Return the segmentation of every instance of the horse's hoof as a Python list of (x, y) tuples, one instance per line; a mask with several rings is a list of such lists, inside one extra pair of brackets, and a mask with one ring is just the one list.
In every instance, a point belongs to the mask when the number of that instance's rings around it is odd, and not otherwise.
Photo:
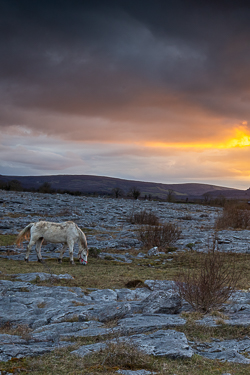
[(29, 260), (28, 258), (27, 258), (25, 258), (25, 262), (27, 262), (28, 264)]
[(58, 257), (58, 263), (62, 264), (60, 263), (62, 263), (62, 259), (59, 259)]
[(74, 261), (70, 261), (71, 265), (75, 265), (75, 262)]
[(38, 259), (37, 261), (41, 263), (44, 263), (43, 259)]

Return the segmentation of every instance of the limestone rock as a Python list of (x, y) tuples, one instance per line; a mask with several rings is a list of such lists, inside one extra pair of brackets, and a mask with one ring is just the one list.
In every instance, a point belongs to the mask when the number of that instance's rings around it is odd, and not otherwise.
[(157, 313), (172, 314), (176, 314), (181, 311), (180, 310), (182, 306), (181, 299), (177, 293), (172, 289), (167, 290), (169, 291), (161, 291), (163, 290), (153, 292), (145, 299), (142, 301), (143, 307), (142, 312), (145, 313), (152, 313), (150, 314)]

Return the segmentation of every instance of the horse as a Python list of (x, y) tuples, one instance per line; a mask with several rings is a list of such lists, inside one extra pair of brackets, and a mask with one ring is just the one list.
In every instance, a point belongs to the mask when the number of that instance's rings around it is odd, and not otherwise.
[(38, 221), (40, 222), (31, 223), (26, 226), (18, 235), (16, 240), (16, 244), (18, 245), (25, 240), (30, 239), (29, 243), (27, 247), (27, 251), (25, 257), (25, 261), (28, 262), (30, 251), (33, 245), (36, 245), (36, 250), (38, 262), (43, 262), (41, 254), (41, 247), (44, 240), (49, 242), (56, 243), (63, 243), (58, 260), (59, 263), (62, 263), (63, 254), (69, 246), (70, 262), (74, 266), (73, 251), (75, 242), (78, 242), (79, 248), (78, 256), (79, 262), (83, 265), (87, 264), (88, 249), (87, 242), (85, 235), (78, 226), (74, 222), (70, 221), (59, 223), (50, 222), (44, 221)]

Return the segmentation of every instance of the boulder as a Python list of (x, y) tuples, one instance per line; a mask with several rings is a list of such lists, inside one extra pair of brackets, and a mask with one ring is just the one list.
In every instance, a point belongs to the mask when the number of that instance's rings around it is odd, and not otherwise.
[(176, 314), (180, 311), (182, 306), (181, 299), (177, 293), (172, 289), (167, 290), (169, 291), (163, 291), (161, 290), (153, 292), (145, 299), (142, 302), (143, 307), (142, 312), (145, 313), (152, 313), (150, 314), (157, 313), (172, 314)]

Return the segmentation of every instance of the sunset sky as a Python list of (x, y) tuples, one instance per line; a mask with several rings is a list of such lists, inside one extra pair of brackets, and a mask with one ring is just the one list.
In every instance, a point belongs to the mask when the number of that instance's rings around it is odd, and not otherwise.
[(87, 1), (65, 0), (0, 0), (0, 174), (13, 175), (88, 174), (139, 180), (168, 183), (200, 182), (244, 189), (250, 187), (250, 2), (225, 0), (91, 0)]

